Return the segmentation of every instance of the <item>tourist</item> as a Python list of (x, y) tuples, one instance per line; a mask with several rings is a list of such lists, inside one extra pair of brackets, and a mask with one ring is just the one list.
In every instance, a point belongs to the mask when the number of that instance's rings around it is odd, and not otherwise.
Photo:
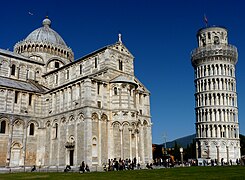
[(31, 170), (31, 172), (36, 171), (36, 167), (35, 164)]
[(69, 172), (71, 169), (70, 165), (67, 165), (65, 169), (64, 168), (64, 172)]
[(86, 172), (85, 171), (85, 165), (84, 161), (83, 161), (79, 168), (79, 172), (82, 173)]
[(87, 163), (85, 168), (86, 172), (90, 172), (90, 170), (88, 165)]

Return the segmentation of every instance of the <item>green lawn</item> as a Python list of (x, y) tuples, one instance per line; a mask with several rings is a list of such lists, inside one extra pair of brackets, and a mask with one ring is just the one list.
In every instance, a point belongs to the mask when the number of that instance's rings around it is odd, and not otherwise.
[(170, 180), (179, 179), (221, 179), (234, 179), (236, 180), (241, 179), (245, 179), (245, 167), (241, 166), (229, 166), (225, 167), (183, 167), (167, 169), (145, 170), (124, 171), (102, 172), (94, 172), (82, 174), (76, 173), (45, 173), (41, 172), (41, 173), (37, 172), (31, 173), (18, 173), (4, 174), (0, 174), (0, 180), (17, 180), (24, 179), (22, 180), (35, 179), (52, 179), (57, 180), (76, 179), (103, 179), (107, 180), (112, 179), (112, 180), (119, 179), (129, 180), (134, 179), (155, 179), (153, 180), (166, 179)]

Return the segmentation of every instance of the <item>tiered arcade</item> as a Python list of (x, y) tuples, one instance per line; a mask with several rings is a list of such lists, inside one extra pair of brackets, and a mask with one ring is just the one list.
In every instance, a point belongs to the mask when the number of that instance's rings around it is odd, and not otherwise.
[(240, 158), (240, 151), (239, 130), (238, 117), (237, 96), (236, 89), (235, 66), (237, 62), (237, 56), (238, 56), (236, 47), (228, 44), (227, 35), (227, 29), (220, 27), (207, 27), (209, 28), (200, 29), (197, 34), (198, 43), (198, 47), (192, 51), (192, 62), (195, 72), (195, 98), (196, 106), (195, 110), (196, 114), (196, 148), (197, 158), (212, 159), (218, 163), (225, 162), (229, 163), (231, 161), (236, 162), (236, 160)]

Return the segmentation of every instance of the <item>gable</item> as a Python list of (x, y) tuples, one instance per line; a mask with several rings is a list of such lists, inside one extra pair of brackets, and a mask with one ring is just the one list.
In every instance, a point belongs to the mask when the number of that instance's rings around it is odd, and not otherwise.
[(108, 46), (108, 48), (112, 49), (120, 53), (131, 57), (134, 58), (134, 57), (122, 42), (118, 42), (112, 45)]

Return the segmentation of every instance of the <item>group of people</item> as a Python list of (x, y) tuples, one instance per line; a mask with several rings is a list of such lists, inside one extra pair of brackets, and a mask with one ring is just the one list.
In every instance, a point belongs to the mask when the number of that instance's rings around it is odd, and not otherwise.
[[(85, 165), (85, 164), (84, 160), (81, 165), (79, 167), (79, 173), (91, 172), (90, 171), (88, 164)], [(71, 171), (71, 166), (69, 165), (68, 164), (64, 170), (64, 172), (68, 172)]]
[(85, 162), (83, 161), (79, 168), (79, 173), (91, 172), (90, 171), (88, 164), (85, 165)]
[(168, 157), (164, 158), (158, 158), (154, 159), (153, 165), (158, 166), (164, 166), (166, 168), (170, 167), (174, 167), (175, 163), (174, 159), (171, 157)]
[(118, 161), (115, 157), (114, 159), (109, 159), (109, 160), (108, 164), (104, 164), (103, 169), (104, 167), (104, 171), (110, 171), (127, 170), (134, 170), (136, 168), (141, 170), (140, 165), (141, 164), (137, 163), (137, 159), (135, 157), (133, 160), (129, 159), (125, 159), (125, 160), (120, 158)]

